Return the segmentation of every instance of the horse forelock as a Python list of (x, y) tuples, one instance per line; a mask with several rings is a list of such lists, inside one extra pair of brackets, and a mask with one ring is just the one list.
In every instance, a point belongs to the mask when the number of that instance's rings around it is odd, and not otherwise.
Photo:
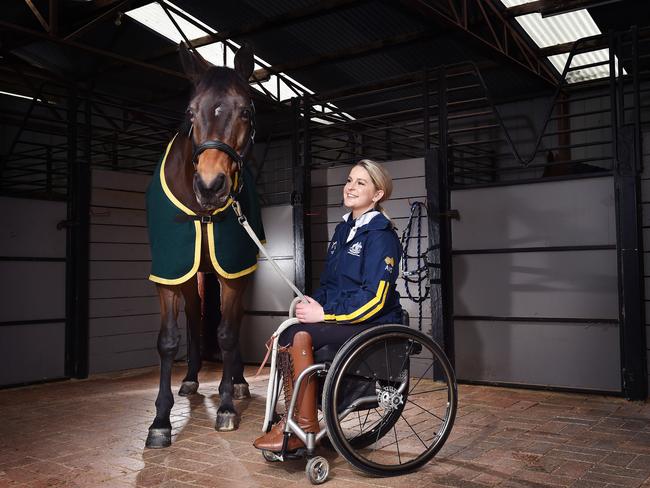
[(242, 93), (248, 95), (249, 93), (249, 85), (235, 70), (225, 67), (210, 67), (205, 73), (196, 87), (195, 91), (195, 95), (201, 91), (210, 90), (215, 90), (218, 92), (226, 93), (230, 92), (233, 88), (241, 90)]

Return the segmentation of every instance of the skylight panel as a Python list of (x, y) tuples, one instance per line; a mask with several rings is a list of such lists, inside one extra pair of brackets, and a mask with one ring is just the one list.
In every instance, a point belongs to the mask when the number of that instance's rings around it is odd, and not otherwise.
[[(181, 34), (175, 26), (159, 3), (154, 2), (126, 12), (126, 15), (141, 23), (159, 34), (176, 43), (179, 43), (184, 40)], [(204, 28), (200, 28), (174, 12), (170, 10), (171, 15), (177, 23), (180, 28), (190, 40), (205, 36), (206, 34), (214, 32), (212, 29)], [(188, 13), (188, 17), (198, 21), (192, 17)]]
[[(182, 35), (158, 2), (153, 2), (126, 12), (127, 15), (157, 33), (177, 44), (184, 40)], [(256, 82), (250, 86), (266, 95), (265, 89), (280, 101), (286, 101), (302, 93), (313, 94), (314, 92), (287, 75), (282, 73), (282, 76), (273, 75), (266, 81)], [(217, 33), (213, 28), (187, 13), (169, 1), (165, 0), (170, 14), (188, 39), (192, 40)], [(196, 49), (204, 59), (217, 66), (227, 66), (234, 69), (234, 61), (235, 51), (240, 45), (228, 39), (227, 44), (223, 42), (215, 42)], [(258, 56), (254, 56), (255, 64), (255, 69), (265, 68), (270, 65)], [(321, 119), (312, 119), (322, 123), (332, 123)], [(352, 116), (345, 114), (349, 119), (353, 120)]]
[[(23, 95), (21, 94), (3, 91), (0, 91), (0, 95), (2, 95), (20, 98), (24, 99), (33, 100), (34, 98), (35, 97)], [(39, 98), (37, 101), (41, 101)]]
[[(599, 65), (567, 72), (566, 78), (568, 83), (573, 83), (608, 77), (610, 73), (609, 58), (609, 53), (608, 48), (584, 53), (576, 54), (572, 59), (571, 67), (575, 67), (589, 65), (601, 62), (605, 62)], [(562, 53), (548, 58), (558, 71), (562, 72), (568, 59), (568, 53)], [(616, 72), (618, 72), (618, 61), (615, 57), (615, 62)], [(625, 69), (622, 74), (626, 74)]]
[(539, 47), (546, 47), (575, 41), (580, 38), (593, 36), (601, 33), (597, 26), (587, 11), (583, 10), (576, 11), (544, 18), (538, 13), (534, 13), (517, 17), (516, 20), (526, 31)]
[[(601, 34), (600, 30), (587, 10), (584, 9), (551, 16), (544, 17), (539, 13), (534, 13), (518, 16), (516, 20), (540, 48), (573, 42), (579, 39)], [(609, 76), (609, 49), (603, 49), (574, 55), (571, 65), (572, 68), (603, 62), (601, 65), (568, 71), (566, 77), (567, 83), (573, 83), (601, 78)], [(549, 60), (559, 73), (563, 72), (568, 56), (568, 52), (548, 57)], [(508, 8), (529, 3), (533, 0), (501, 0), (504, 6)], [(616, 65), (619, 61), (615, 59)]]

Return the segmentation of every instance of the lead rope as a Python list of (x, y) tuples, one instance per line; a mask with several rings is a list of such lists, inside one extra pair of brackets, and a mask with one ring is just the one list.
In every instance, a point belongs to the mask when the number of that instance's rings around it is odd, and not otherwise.
[(245, 217), (242, 212), (238, 201), (234, 199), (232, 205), (239, 222), (257, 246), (262, 254), (264, 255), (271, 264), (275, 270), (282, 278), (286, 283), (302, 301), (305, 301), (305, 296), (295, 285), (282, 271), (275, 261), (274, 261), (258, 238)]
[[(401, 263), (401, 268), (402, 276), (405, 281), (405, 288), (409, 299), (418, 304), (418, 330), (422, 332), (422, 313), (423, 303), (430, 295), (429, 265), (428, 254), (431, 249), (429, 246), (424, 252), (421, 252), (422, 222), (424, 216), (423, 209), (426, 209), (425, 203), (416, 201), (411, 206), (410, 216), (407, 225), (402, 233), (401, 242), (403, 251)], [(417, 241), (416, 255), (412, 256), (408, 254), (410, 242), (414, 239)], [(416, 259), (416, 269), (409, 271), (409, 259)], [(414, 219), (417, 223), (417, 232), (416, 236), (412, 236), (412, 228)], [(417, 284), (417, 297), (412, 293), (410, 288), (410, 284)], [(426, 280), (424, 296), (422, 292), (422, 282)]]

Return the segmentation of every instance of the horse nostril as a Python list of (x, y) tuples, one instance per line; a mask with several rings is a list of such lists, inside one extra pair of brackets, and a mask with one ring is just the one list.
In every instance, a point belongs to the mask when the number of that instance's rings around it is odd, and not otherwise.
[(225, 182), (225, 175), (224, 173), (220, 173), (212, 182), (210, 185), (210, 190), (215, 192), (219, 192), (224, 186)]

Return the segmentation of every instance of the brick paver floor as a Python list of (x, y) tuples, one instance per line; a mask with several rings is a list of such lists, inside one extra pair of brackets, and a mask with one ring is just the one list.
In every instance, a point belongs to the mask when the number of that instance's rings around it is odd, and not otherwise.
[[(84, 381), (69, 381), (0, 391), (0, 487), (128, 487), (277, 487), (310, 486), (304, 475), (304, 460), (268, 464), (250, 443), (260, 433), (267, 376), (252, 377), (254, 368), (247, 368), (253, 398), (236, 402), (243, 418), (239, 431), (220, 434), (213, 429), (218, 403), (218, 367), (207, 364), (201, 373), (199, 394), (187, 398), (177, 397), (173, 413), (173, 446), (163, 450), (144, 450), (144, 440), (155, 411), (154, 402), (157, 391), (157, 369), (149, 368), (108, 375), (98, 375)], [(517, 487), (650, 487), (650, 402), (630, 402), (614, 397), (461, 385), (459, 391), (459, 413), (451, 436), (437, 457), (418, 472), (397, 478), (375, 478), (356, 471), (335, 453), (324, 448), (320, 452), (330, 460), (331, 472), (327, 487)], [(177, 390), (185, 370), (180, 363), (174, 367), (174, 385)]]

